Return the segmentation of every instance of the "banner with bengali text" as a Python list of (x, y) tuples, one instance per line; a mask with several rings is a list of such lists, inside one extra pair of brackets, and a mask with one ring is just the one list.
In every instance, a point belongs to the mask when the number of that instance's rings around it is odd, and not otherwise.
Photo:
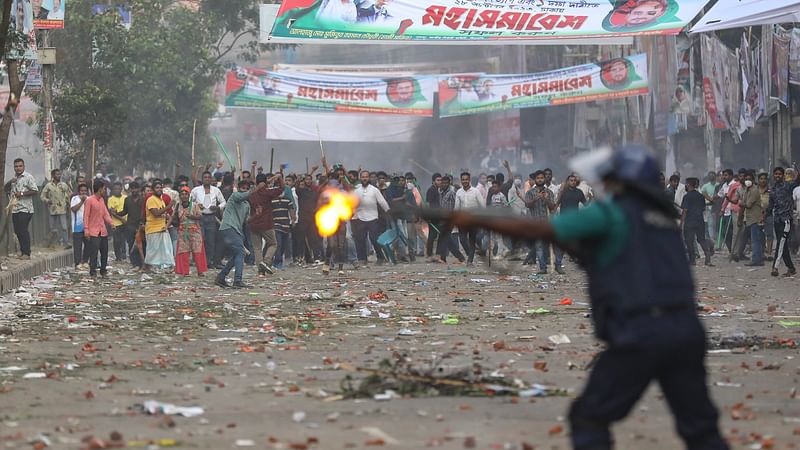
[(519, 40), (573, 38), (621, 37), (640, 35), (674, 35), (679, 33), (710, 0), (283, 0), (272, 33), (272, 38), (299, 41), (431, 41), (445, 43), (449, 41), (478, 44), (493, 40)]
[(588, 64), (544, 72), (521, 75), (493, 75), (471, 74), (445, 76), (439, 80), (439, 116), (446, 117), (522, 108), (551, 106), (621, 98), (649, 93), (647, 61), (646, 53), (598, 63)]
[(314, 73), (286, 72), (273, 72), (257, 69), (237, 68), (227, 72), (226, 81), (225, 106), (233, 108), (246, 108), (276, 110), (294, 110), (412, 115), (432, 117), (437, 78), (420, 76), (370, 77)]

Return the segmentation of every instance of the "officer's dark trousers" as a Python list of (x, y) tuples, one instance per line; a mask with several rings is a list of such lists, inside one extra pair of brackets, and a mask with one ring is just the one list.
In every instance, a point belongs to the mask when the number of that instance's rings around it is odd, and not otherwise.
[(572, 404), (569, 415), (574, 450), (612, 449), (613, 440), (609, 428), (611, 424), (626, 417), (652, 381), (657, 381), (675, 418), (678, 432), (689, 450), (728, 449), (719, 432), (717, 411), (710, 399), (706, 383), (706, 373), (704, 365), (705, 347), (705, 333), (699, 320), (691, 309), (680, 312), (665, 313), (658, 317), (643, 314), (629, 319), (609, 318), (609, 348), (599, 356), (583, 394)]

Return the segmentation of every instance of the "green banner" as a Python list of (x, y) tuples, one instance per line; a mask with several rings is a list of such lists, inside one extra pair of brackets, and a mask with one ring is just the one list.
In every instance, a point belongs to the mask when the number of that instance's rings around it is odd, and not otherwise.
[(390, 41), (449, 41), (478, 44), (493, 40), (517, 40), (604, 37), (622, 37), (653, 34), (678, 34), (708, 2), (708, 0), (368, 0), (283, 0), (272, 33), (273, 38), (300, 41), (346, 41), (351, 40)]
[(545, 72), (521, 75), (492, 75), (472, 74), (447, 76), (439, 81), (440, 116), (445, 117), (531, 107), (539, 107), (611, 99), (644, 94), (648, 94), (647, 54), (641, 54), (595, 64), (588, 64)]
[(226, 107), (283, 110), (297, 110), (394, 114), (424, 116), (432, 117), (436, 81), (435, 77), (402, 76), (385, 78), (314, 73), (284, 72), (273, 72), (257, 69), (238, 68), (227, 73), (226, 82)]

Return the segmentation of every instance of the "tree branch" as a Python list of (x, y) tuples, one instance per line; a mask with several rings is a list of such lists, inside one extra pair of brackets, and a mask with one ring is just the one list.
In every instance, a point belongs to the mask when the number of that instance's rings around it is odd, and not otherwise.
[(224, 52), (220, 53), (218, 52), (218, 56), (213, 60), (212, 64), (216, 64), (234, 48), (241, 37), (247, 34), (256, 34), (257, 30), (251, 28), (240, 33), (236, 36), (233, 41)]
[(11, 13), (12, 1), (10, 0), (3, 1), (2, 14), (2, 22), (0, 22), (0, 61), (4, 60), (6, 55), (7, 38), (10, 25), (10, 17)]

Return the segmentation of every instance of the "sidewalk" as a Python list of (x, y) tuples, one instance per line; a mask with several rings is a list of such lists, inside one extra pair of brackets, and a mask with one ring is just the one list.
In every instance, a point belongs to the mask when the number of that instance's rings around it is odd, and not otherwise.
[(18, 288), (24, 281), (40, 275), (44, 273), (57, 270), (64, 267), (70, 267), (73, 263), (73, 254), (72, 250), (55, 249), (45, 248), (33, 248), (32, 255), (30, 260), (22, 260), (14, 256), (4, 257), (0, 258), (0, 294), (4, 294), (12, 291)]

